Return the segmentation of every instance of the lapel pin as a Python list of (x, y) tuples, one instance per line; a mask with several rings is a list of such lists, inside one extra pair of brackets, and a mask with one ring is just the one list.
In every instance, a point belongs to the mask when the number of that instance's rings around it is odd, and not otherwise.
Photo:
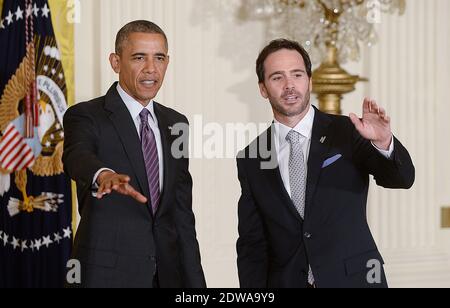
[(320, 139), (320, 143), (323, 144), (324, 144), (325, 141), (327, 137), (325, 136), (324, 136)]

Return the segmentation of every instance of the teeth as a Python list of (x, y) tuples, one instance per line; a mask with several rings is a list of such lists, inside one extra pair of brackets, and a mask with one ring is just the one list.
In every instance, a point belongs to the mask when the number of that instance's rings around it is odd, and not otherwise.
[(142, 81), (142, 83), (148, 85), (152, 85), (156, 83), (155, 81), (145, 80), (147, 81)]

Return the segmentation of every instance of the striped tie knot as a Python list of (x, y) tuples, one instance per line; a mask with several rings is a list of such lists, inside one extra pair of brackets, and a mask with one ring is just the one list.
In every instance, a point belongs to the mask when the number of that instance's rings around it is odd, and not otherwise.
[(144, 126), (148, 125), (148, 116), (150, 115), (150, 111), (148, 109), (144, 108), (140, 113), (139, 115), (142, 123)]

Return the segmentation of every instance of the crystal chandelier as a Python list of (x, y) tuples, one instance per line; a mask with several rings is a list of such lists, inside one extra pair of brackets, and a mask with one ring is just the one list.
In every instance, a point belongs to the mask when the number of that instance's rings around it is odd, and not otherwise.
[(350, 61), (358, 61), (360, 57), (360, 43), (366, 44), (370, 47), (376, 43), (378, 38), (373, 25), (379, 23), (382, 12), (403, 14), (405, 10), (405, 0), (242, 0), (240, 7), (240, 17), (244, 19), (255, 19), (267, 21), (268, 30), (268, 36), (272, 38), (279, 37), (288, 37), (301, 43), (310, 53), (313, 63), (321, 63), (320, 67), (315, 71), (313, 76), (314, 92), (318, 94), (320, 109), (326, 112), (341, 114), (340, 102), (343, 94), (353, 91), (357, 82), (363, 80), (358, 76), (351, 75), (341, 68), (340, 64)]
[(380, 22), (380, 12), (393, 13), (398, 12), (403, 15), (405, 8), (405, 0), (282, 0), (242, 0), (241, 5), (241, 16), (245, 18), (267, 20), (269, 36), (274, 37), (287, 36), (300, 42), (310, 53), (314, 63), (320, 63), (327, 56), (327, 42), (335, 45), (338, 50), (338, 60), (341, 64), (351, 61), (358, 61), (360, 54), (360, 42), (371, 46), (377, 43), (378, 38), (373, 25)]

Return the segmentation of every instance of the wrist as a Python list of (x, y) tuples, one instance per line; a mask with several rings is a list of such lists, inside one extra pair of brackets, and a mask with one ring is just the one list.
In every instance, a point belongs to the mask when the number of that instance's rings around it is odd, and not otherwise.
[(384, 138), (386, 139), (376, 141), (372, 141), (375, 146), (381, 150), (388, 151), (392, 142), (392, 140), (393, 136), (391, 135), (390, 134), (389, 138)]

